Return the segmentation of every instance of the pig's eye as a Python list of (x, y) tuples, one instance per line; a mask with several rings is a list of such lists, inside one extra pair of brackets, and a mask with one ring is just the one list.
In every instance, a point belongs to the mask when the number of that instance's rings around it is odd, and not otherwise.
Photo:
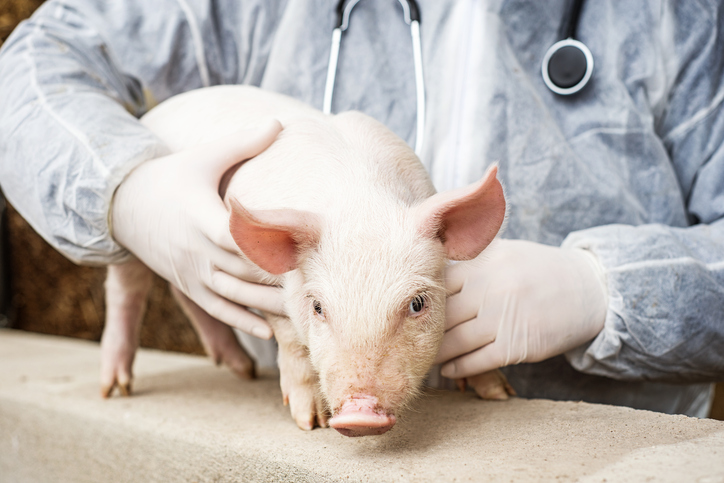
[(318, 317), (323, 318), (324, 318), (324, 312), (321, 304), (318, 300), (314, 300), (313, 303), (313, 307), (314, 311)]
[(420, 295), (416, 295), (410, 302), (409, 307), (408, 316), (416, 316), (422, 313), (426, 306), (426, 302), (424, 296)]

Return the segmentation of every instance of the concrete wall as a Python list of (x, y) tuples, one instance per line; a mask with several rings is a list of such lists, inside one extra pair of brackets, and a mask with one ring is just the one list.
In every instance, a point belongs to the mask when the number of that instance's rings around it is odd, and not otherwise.
[(277, 377), (269, 374), (256, 381), (241, 381), (201, 357), (141, 350), (136, 363), (136, 394), (130, 398), (100, 399), (98, 384), (99, 347), (96, 343), (0, 329), (0, 482), (31, 482), (302, 481), (429, 482), (446, 481), (589, 481), (724, 482), (724, 422), (675, 416), (611, 406), (514, 398), (506, 402), (481, 401), (471, 393), (428, 391), (386, 435), (348, 439), (331, 429), (299, 430), (282, 404)]

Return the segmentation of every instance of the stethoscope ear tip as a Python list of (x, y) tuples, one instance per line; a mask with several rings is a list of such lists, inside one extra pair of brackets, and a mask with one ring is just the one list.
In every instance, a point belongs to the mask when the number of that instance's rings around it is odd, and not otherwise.
[(550, 90), (559, 95), (570, 95), (578, 92), (585, 87), (592, 75), (593, 69), (593, 58), (591, 52), (582, 42), (569, 38), (555, 43), (545, 54), (542, 65), (542, 74), (545, 83)]

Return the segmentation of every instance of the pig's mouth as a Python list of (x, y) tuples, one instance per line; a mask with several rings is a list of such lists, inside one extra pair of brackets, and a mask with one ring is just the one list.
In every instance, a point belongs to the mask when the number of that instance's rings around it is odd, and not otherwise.
[(334, 416), (329, 422), (330, 426), (345, 436), (354, 437), (374, 435), (382, 435), (394, 426), (396, 419), (394, 415), (390, 414), (380, 406), (377, 398), (373, 396), (363, 395), (350, 397), (336, 412)]

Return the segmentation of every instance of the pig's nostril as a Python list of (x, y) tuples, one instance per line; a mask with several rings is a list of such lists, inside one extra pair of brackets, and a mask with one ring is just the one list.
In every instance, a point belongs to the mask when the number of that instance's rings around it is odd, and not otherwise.
[(345, 436), (355, 437), (359, 436), (380, 435), (386, 432), (394, 426), (396, 419), (394, 415), (385, 414), (377, 405), (377, 399), (369, 396), (354, 397), (345, 403), (338, 413), (329, 421), (330, 426)]
[(336, 425), (330, 421), (330, 425), (341, 434), (345, 436), (352, 437), (379, 435), (383, 434), (394, 426), (394, 421), (382, 425), (376, 426), (369, 423), (356, 422), (353, 424)]

